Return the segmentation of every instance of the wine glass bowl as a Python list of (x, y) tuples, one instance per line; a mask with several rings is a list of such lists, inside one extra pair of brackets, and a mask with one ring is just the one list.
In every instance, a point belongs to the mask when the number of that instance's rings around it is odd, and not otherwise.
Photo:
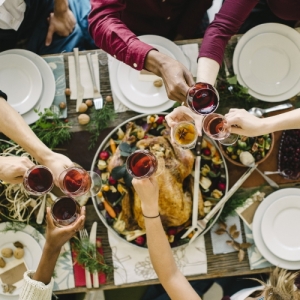
[(91, 178), (88, 172), (82, 168), (78, 167), (71, 167), (66, 169), (60, 174), (59, 178), (59, 182), (60, 188), (64, 194), (71, 196), (80, 196), (86, 194), (90, 190), (92, 183), (92, 182)]
[(47, 193), (52, 190), (52, 189), (54, 185), (52, 172), (46, 167), (42, 165), (35, 165), (27, 170), (23, 178), (23, 185), (27, 192), (33, 195), (42, 195)]
[(80, 213), (80, 207), (76, 200), (71, 197), (67, 196), (64, 196), (57, 198), (53, 203), (51, 207), (51, 215), (53, 219), (56, 226), (60, 227), (67, 226), (71, 224), (79, 217)]
[(174, 127), (172, 131), (172, 139), (176, 145), (177, 145), (183, 149), (190, 149), (194, 148), (195, 145), (198, 137), (197, 130), (195, 126), (192, 122), (184, 121), (180, 122), (178, 122)]
[(217, 90), (210, 84), (199, 82), (193, 86), (189, 88), (187, 95), (187, 104), (190, 109), (197, 114), (203, 115), (207, 115), (212, 113), (218, 108), (219, 102), (219, 95)]

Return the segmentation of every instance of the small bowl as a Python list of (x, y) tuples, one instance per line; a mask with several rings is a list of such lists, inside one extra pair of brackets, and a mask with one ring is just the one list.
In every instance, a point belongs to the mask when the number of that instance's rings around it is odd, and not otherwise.
[[(238, 153), (237, 156), (237, 160), (233, 159), (228, 153), (229, 152), (225, 150), (229, 147), (234, 147), (235, 149), (239, 149), (242, 151), (249, 151), (252, 155), (251, 149), (254, 143), (251, 144), (251, 148), (242, 150), (243, 149), (238, 148), (237, 144), (240, 141), (242, 136), (238, 138), (237, 142), (233, 145), (229, 146), (225, 146), (219, 143), (221, 151), (226, 159), (233, 164), (240, 167), (248, 167), (246, 166), (240, 162)], [(259, 164), (265, 161), (270, 155), (273, 150), (274, 146), (274, 135), (275, 134), (271, 133), (269, 135), (271, 139), (270, 147), (268, 151), (266, 153), (264, 157), (258, 160), (255, 160), (255, 164)], [(251, 139), (254, 138), (254, 139), (257, 137), (251, 137)]]

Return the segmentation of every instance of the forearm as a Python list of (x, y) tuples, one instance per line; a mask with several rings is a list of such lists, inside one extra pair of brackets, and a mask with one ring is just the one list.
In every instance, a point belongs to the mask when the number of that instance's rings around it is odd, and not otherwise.
[(220, 66), (219, 65), (215, 60), (209, 58), (203, 57), (201, 57), (198, 61), (197, 80), (197, 82), (201, 82), (208, 83), (212, 85), (214, 85), (219, 71)]
[(41, 162), (45, 159), (50, 155), (51, 155), (52, 151), (43, 144), (34, 133), (19, 114), (2, 98), (0, 96), (0, 131), (18, 144), (34, 157), (37, 161)]
[(46, 243), (43, 250), (42, 256), (36, 271), (32, 277), (33, 280), (39, 281), (45, 284), (47, 284), (50, 282), (53, 275), (55, 266), (60, 253), (60, 248), (53, 249), (53, 248), (49, 246), (46, 241)]

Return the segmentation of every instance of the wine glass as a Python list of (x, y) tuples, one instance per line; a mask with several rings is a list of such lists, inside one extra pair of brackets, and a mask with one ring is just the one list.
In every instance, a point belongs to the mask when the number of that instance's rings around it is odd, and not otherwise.
[(163, 172), (164, 168), (164, 162), (163, 158), (159, 157), (157, 157), (151, 152), (147, 150), (137, 150), (134, 152), (127, 158), (126, 163), (126, 168), (129, 174), (133, 177), (137, 179), (148, 178), (153, 175), (158, 176)]
[(203, 120), (203, 129), (206, 134), (210, 137), (215, 140), (218, 140), (221, 144), (226, 145), (230, 145), (234, 144), (237, 140), (239, 135), (235, 134), (231, 134), (231, 126), (228, 125), (226, 119), (223, 115), (215, 113), (214, 113), (207, 115)]
[(210, 84), (199, 82), (193, 86), (189, 88), (187, 95), (187, 104), (190, 109), (197, 114), (203, 115), (207, 115), (214, 112), (217, 108), (219, 104), (219, 95), (217, 90)]
[(53, 203), (51, 207), (51, 215), (53, 219), (56, 226), (59, 227), (70, 225), (72, 223), (80, 216), (80, 207), (77, 201), (71, 197), (67, 196), (63, 196), (58, 198), (53, 202)]
[(194, 148), (195, 145), (198, 137), (197, 130), (193, 122), (183, 121), (177, 123), (172, 130), (172, 139), (176, 145), (177, 145), (183, 149), (190, 149)]
[(96, 195), (100, 190), (102, 185), (102, 181), (100, 176), (95, 172), (91, 171), (87, 171), (80, 167), (74, 166), (76, 167), (71, 167), (66, 169), (60, 174), (59, 179), (60, 190), (67, 195), (74, 196), (81, 196), (85, 194), (90, 192), (92, 195)]
[(49, 168), (45, 166), (41, 165), (35, 165), (27, 170), (23, 178), (23, 185), (26, 191), (31, 194), (34, 195), (42, 195), (47, 193), (53, 188), (54, 184), (53, 179), (53, 175)]

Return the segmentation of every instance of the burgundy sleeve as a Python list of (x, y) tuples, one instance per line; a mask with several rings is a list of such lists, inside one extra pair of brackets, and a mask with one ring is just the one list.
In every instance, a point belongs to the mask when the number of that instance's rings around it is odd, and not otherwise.
[(97, 46), (105, 51), (119, 60), (140, 71), (143, 68), (145, 59), (148, 52), (154, 48), (151, 46), (140, 41), (127, 27), (120, 19), (122, 12), (126, 6), (125, 0), (91, 0), (91, 11), (89, 15), (89, 31)]
[(216, 14), (215, 19), (209, 26), (206, 31), (200, 50), (199, 57), (207, 57), (212, 59), (222, 65), (223, 55), (228, 41), (233, 35), (237, 33), (239, 29), (252, 10), (258, 2), (258, 0), (225, 0), (218, 14)]
[(201, 22), (205, 13), (211, 6), (213, 2), (213, 0), (192, 0), (188, 1), (187, 0), (186, 8), (184, 13), (178, 25), (176, 33), (182, 35), (184, 39), (189, 39), (193, 38), (195, 33)]

